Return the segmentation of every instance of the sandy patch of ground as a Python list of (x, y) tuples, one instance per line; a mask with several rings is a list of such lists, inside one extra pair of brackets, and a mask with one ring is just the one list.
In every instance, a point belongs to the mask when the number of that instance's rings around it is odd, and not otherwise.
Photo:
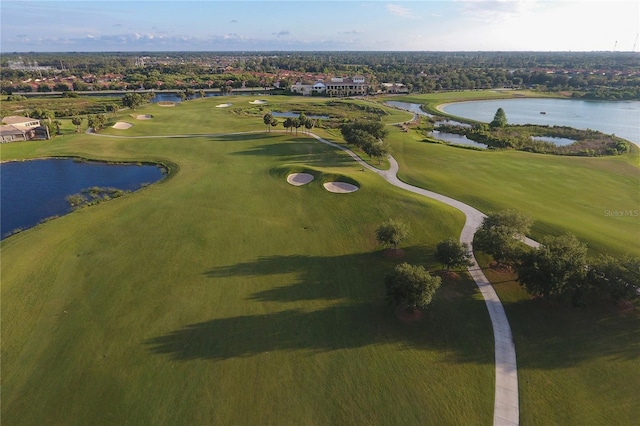
[(335, 193), (349, 193), (357, 191), (360, 187), (344, 182), (329, 182), (322, 184), (327, 191)]
[(173, 107), (177, 104), (175, 102), (165, 101), (161, 101), (163, 102), (158, 102), (157, 105), (163, 107)]
[(297, 186), (305, 185), (306, 184), (312, 181), (313, 181), (314, 177), (313, 175), (306, 173), (292, 173), (287, 176), (287, 182), (292, 185)]
[(116, 129), (126, 130), (127, 129), (131, 128), (133, 125), (130, 123), (126, 122), (122, 122), (118, 121), (112, 127)]
[(135, 118), (138, 120), (149, 120), (153, 118), (153, 116), (149, 114), (146, 114), (142, 115), (137, 115)]
[(265, 104), (269, 103), (265, 100), (255, 100), (248, 103), (256, 105), (261, 104)]
[(225, 104), (220, 104), (215, 107), (217, 108), (224, 108), (232, 106), (232, 104), (230, 103), (223, 103)]

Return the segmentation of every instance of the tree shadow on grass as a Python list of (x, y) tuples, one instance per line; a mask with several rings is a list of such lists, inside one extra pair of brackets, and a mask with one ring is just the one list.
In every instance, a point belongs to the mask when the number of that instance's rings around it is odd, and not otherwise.
[(287, 142), (267, 143), (252, 147), (243, 151), (234, 152), (232, 155), (246, 156), (254, 156), (277, 157), (282, 160), (288, 162), (320, 163), (326, 166), (337, 166), (343, 164), (354, 163), (353, 159), (336, 148), (306, 138), (304, 139), (293, 139)]
[[(431, 350), (446, 354), (446, 362), (492, 364), (494, 360), (492, 331), (484, 302), (476, 297), (477, 290), (471, 281), (462, 279), (446, 284), (438, 293), (434, 302), (419, 322), (404, 323), (384, 301), (383, 273), (402, 261), (397, 259), (387, 260), (379, 253), (360, 254), (328, 257), (316, 256), (273, 256), (205, 271), (205, 275), (213, 279), (232, 276), (297, 273), (297, 282), (290, 285), (259, 291), (248, 297), (248, 301), (265, 302), (280, 302), (296, 307), (261, 315), (244, 315), (191, 324), (165, 335), (150, 339), (145, 342), (153, 353), (170, 355), (173, 360), (207, 359), (218, 360), (255, 355), (272, 351), (306, 351), (316, 353), (385, 344), (401, 344), (401, 348)], [(338, 301), (322, 308), (310, 310), (300, 308), (300, 301), (317, 300)], [(409, 251), (415, 257), (422, 249), (417, 247)]]
[(170, 355), (173, 360), (187, 360), (200, 359), (223, 360), (238, 357), (245, 357), (273, 351), (308, 351), (312, 354), (330, 351), (359, 348), (378, 344), (401, 343), (406, 347), (445, 352), (449, 363), (472, 363), (493, 364), (492, 343), (480, 351), (478, 345), (451, 335), (451, 331), (442, 328), (443, 323), (434, 320), (438, 313), (429, 313), (420, 323), (402, 324), (393, 314), (392, 309), (380, 304), (343, 304), (315, 311), (288, 310), (262, 315), (251, 315), (217, 319), (189, 325), (165, 335), (150, 339), (145, 342), (153, 353)]
[(637, 312), (621, 313), (613, 304), (603, 303), (598, 306), (588, 306), (584, 308), (574, 308), (567, 304), (556, 304), (541, 300), (526, 300), (521, 302), (506, 304), (505, 309), (510, 320), (518, 354), (519, 367), (525, 369), (549, 369), (573, 367), (587, 360), (602, 359), (609, 361), (627, 361), (640, 359), (640, 318)]
[[(297, 283), (284, 286), (275, 287), (254, 293), (249, 299), (257, 301), (292, 302), (307, 300), (334, 300), (365, 301), (377, 296), (382, 298), (384, 294), (383, 277), (396, 265), (405, 261), (412, 263), (419, 263), (419, 259), (427, 258), (429, 249), (423, 246), (413, 246), (404, 249), (405, 257), (400, 259), (389, 259), (384, 256), (384, 251), (351, 254), (336, 256), (316, 256), (304, 255), (270, 256), (260, 257), (254, 260), (233, 265), (217, 267), (205, 272), (204, 275), (210, 278), (218, 278), (236, 276), (261, 276), (277, 274), (289, 274), (293, 273), (297, 275)], [(368, 282), (372, 284), (363, 286), (362, 282)], [(378, 291), (372, 292), (372, 288), (377, 288)]]

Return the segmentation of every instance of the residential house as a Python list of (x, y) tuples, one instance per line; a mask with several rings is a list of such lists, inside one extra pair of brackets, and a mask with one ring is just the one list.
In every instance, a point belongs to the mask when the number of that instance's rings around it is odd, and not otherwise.
[(39, 120), (27, 117), (17, 116), (7, 116), (2, 119), (2, 124), (0, 127), (0, 142), (2, 143), (18, 141), (24, 141), (39, 138), (48, 139), (49, 137), (48, 130), (43, 126), (41, 124)]

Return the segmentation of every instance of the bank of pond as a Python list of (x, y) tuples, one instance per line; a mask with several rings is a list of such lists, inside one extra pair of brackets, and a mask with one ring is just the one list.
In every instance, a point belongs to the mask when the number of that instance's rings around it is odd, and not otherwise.
[(84, 160), (75, 158), (48, 158), (35, 160), (7, 162), (0, 164), (0, 200), (1, 206), (0, 234), (3, 239), (17, 232), (33, 227), (42, 222), (68, 213), (77, 208), (115, 198), (157, 182), (168, 174), (168, 167), (159, 164), (123, 163), (110, 163)]

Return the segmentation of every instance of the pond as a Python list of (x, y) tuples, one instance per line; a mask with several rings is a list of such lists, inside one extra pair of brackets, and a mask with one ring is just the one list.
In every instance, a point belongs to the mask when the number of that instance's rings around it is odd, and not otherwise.
[(538, 98), (521, 98), (517, 99), (487, 100), (459, 102), (441, 105), (440, 109), (449, 114), (488, 123), (491, 122), (498, 108), (503, 108), (509, 123), (514, 124), (527, 124), (567, 126), (583, 130), (588, 129), (597, 130), (607, 134), (613, 134), (640, 145), (640, 101), (589, 101), (573, 99)]
[[(426, 116), (432, 118), (437, 117), (424, 111), (423, 111), (420, 104), (410, 103), (406, 102), (392, 101), (386, 101), (385, 104), (389, 106), (408, 111), (419, 115)], [(445, 118), (437, 118), (437, 123), (440, 124), (455, 125), (463, 127), (471, 127), (470, 124), (452, 120)]]
[(576, 142), (577, 141), (572, 139), (566, 138), (557, 137), (543, 136), (532, 136), (531, 139), (535, 141), (549, 142), (554, 144), (558, 146), (567, 146), (572, 144)]
[[(271, 113), (273, 117), (290, 118), (298, 118), (300, 115), (300, 113), (293, 112), (289, 111), (290, 112), (273, 112)], [(331, 117), (324, 115), (307, 115), (305, 114), (306, 117), (312, 119), (328, 119)]]
[(66, 197), (91, 187), (107, 187), (130, 191), (136, 190), (146, 185), (159, 181), (164, 175), (160, 167), (155, 165), (119, 164), (110, 164), (98, 162), (87, 162), (70, 159), (44, 159), (38, 160), (0, 163), (0, 203), (1, 207), (0, 234), (2, 239), (15, 230), (31, 228), (45, 219), (69, 213), (71, 209)]
[(430, 132), (430, 136), (436, 139), (451, 143), (451, 144), (467, 146), (471, 146), (479, 148), (487, 148), (487, 145), (480, 143), (474, 141), (469, 139), (464, 135), (462, 135), (435, 130)]

